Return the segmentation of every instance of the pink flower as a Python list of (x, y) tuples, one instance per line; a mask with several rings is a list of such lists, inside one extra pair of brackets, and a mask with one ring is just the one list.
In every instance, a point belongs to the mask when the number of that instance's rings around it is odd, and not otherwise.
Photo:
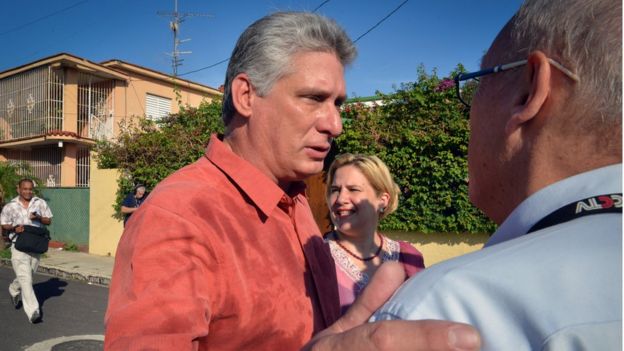
[(434, 90), (436, 92), (440, 92), (445, 91), (454, 87), (455, 86), (455, 82), (451, 79), (447, 78), (444, 78)]

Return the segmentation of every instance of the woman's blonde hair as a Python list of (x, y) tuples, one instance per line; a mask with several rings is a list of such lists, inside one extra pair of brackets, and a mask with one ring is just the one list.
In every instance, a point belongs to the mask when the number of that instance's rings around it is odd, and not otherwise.
[(331, 192), (331, 185), (334, 179), (336, 171), (342, 167), (351, 165), (357, 168), (362, 173), (372, 186), (378, 196), (384, 193), (389, 193), (389, 198), (388, 205), (380, 215), (380, 219), (385, 217), (394, 212), (398, 206), (398, 198), (400, 191), (399, 187), (394, 181), (392, 176), (386, 164), (377, 157), (373, 155), (367, 155), (346, 153), (336, 156), (327, 173), (326, 180), (326, 199), (329, 199)]

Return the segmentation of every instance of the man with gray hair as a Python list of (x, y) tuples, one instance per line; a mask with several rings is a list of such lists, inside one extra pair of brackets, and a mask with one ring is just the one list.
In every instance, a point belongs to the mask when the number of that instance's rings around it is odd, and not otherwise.
[[(163, 180), (129, 221), (118, 247), (110, 292), (106, 323), (105, 350), (243, 350), (297, 350), (314, 335), (338, 319), (339, 303), (334, 264), (330, 253), (313, 218), (305, 196), (303, 179), (320, 172), (332, 141), (342, 130), (339, 108), (345, 99), (344, 67), (356, 57), (356, 49), (344, 31), (334, 22), (318, 15), (306, 13), (276, 13), (259, 20), (246, 29), (235, 46), (226, 75), (223, 115), (226, 128), (224, 137), (212, 136), (204, 157)], [(345, 336), (370, 341), (375, 335), (368, 326), (349, 325), (355, 329)], [(448, 345), (449, 330), (454, 324), (435, 325), (436, 339)], [(475, 334), (472, 328), (463, 325), (452, 334)], [(413, 323), (410, 332), (422, 327), (424, 323)]]
[(484, 57), (481, 71), (459, 75), (456, 81), (480, 77), (478, 89), (472, 99), (459, 89), (461, 100), (470, 105), (469, 190), (471, 201), (500, 225), (482, 250), (433, 266), (406, 283), (386, 305), (374, 315), (374, 319), (445, 319), (472, 324), (482, 333), (484, 350), (622, 350), (622, 153), (621, 1), (608, 0), (527, 0), (501, 31)]

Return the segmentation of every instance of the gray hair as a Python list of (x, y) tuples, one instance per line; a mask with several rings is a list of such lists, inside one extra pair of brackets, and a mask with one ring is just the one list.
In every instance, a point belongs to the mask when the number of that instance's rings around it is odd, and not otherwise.
[(262, 18), (248, 27), (239, 38), (231, 56), (226, 75), (224, 90), (222, 116), (225, 126), (229, 124), (236, 111), (231, 96), (232, 81), (239, 74), (246, 73), (260, 97), (266, 95), (271, 89), (274, 83), (288, 73), (291, 68), (289, 64), (293, 55), (302, 52), (326, 52), (335, 53), (343, 66), (350, 64), (355, 58), (357, 54), (354, 44), (345, 32), (335, 21), (313, 13), (297, 12), (278, 12)]
[[(622, 78), (621, 74), (622, 62), (622, 12), (620, 0), (527, 0), (509, 23), (512, 50), (507, 54), (509, 59), (518, 59), (519, 52), (527, 56), (532, 50), (542, 50), (549, 56), (577, 74), (581, 78), (571, 98), (578, 102), (574, 107), (584, 106), (583, 112), (592, 111), (601, 115), (603, 120), (610, 124), (614, 123), (621, 124), (622, 114)], [(592, 124), (597, 121), (585, 121)]]

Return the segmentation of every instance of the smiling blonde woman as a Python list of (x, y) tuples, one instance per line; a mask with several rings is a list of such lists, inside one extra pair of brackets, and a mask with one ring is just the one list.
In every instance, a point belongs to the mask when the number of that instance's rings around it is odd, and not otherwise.
[(389, 215), (397, 209), (399, 189), (393, 180), (388, 168), (377, 156), (343, 154), (336, 157), (328, 172), (326, 197), (334, 230), (325, 235), (335, 262), (338, 282), (341, 310), (343, 314), (368, 283), (370, 279), (380, 265), (386, 261), (399, 261), (403, 264), (408, 278), (424, 268), (423, 255), (409, 243), (390, 239), (381, 234), (377, 228), (381, 219)]

